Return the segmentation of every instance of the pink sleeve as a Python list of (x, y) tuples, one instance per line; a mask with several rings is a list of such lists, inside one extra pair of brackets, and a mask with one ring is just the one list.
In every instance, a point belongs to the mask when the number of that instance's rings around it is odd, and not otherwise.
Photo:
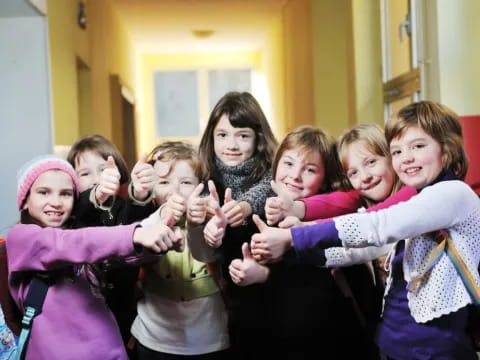
[(418, 193), (416, 189), (408, 186), (404, 186), (398, 191), (394, 194), (389, 197), (382, 202), (372, 206), (367, 209), (367, 212), (371, 212), (380, 210), (385, 209), (391, 206), (403, 201), (408, 201), (412, 197)]
[(339, 191), (326, 194), (321, 194), (302, 199), (305, 205), (305, 216), (302, 221), (309, 221), (317, 219), (329, 218), (355, 212), (361, 205), (361, 199), (356, 190), (352, 190), (347, 192), (343, 192)]
[[(409, 200), (412, 197), (418, 193), (416, 189), (408, 186), (404, 186), (398, 191), (392, 195), (382, 202), (370, 207), (365, 211), (371, 212), (380, 210), (385, 209), (400, 202)], [(314, 222), (321, 223), (330, 219), (318, 219)]]
[(72, 230), (65, 230), (51, 227), (43, 228), (36, 225), (28, 225), (20, 224), (13, 227), (8, 233), (6, 243), (8, 259), (9, 272), (36, 270), (49, 270), (61, 268), (67, 264), (92, 263), (98, 262), (112, 256), (123, 257), (134, 253), (133, 242), (133, 233), (136, 225), (84, 228)]

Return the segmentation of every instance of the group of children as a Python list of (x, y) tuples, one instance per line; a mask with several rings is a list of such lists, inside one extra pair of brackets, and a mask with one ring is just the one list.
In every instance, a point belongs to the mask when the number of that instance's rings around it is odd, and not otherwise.
[(138, 161), (130, 173), (116, 147), (100, 135), (80, 139), (72, 148), (66, 161), (50, 155), (33, 159), (19, 171), (17, 198), (21, 221), (7, 233), (8, 287), (17, 306), (23, 310), (31, 279), (40, 273), (48, 278), (49, 286), (41, 314), (34, 319), (24, 358), (28, 359), (263, 359), (267, 356), (282, 359), (308, 359), (313, 354), (341, 359), (477, 359), (468, 329), (468, 309), (477, 299), (471, 290), (479, 287), (478, 265), (480, 258), (480, 199), (463, 181), (468, 166), (458, 115), (440, 104), (424, 101), (405, 106), (386, 125), (385, 132), (375, 124), (361, 124), (347, 131), (336, 141), (316, 127), (302, 126), (288, 133), (279, 146), (259, 105), (251, 94), (231, 92), (220, 99), (211, 114), (198, 149), (184, 142), (164, 142)]

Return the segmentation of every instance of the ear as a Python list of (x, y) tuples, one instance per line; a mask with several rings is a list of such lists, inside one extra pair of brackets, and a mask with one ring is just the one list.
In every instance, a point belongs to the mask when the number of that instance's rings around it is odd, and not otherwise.
[(27, 202), (25, 202), (22, 208), (22, 212), (24, 210), (28, 210), (28, 206)]

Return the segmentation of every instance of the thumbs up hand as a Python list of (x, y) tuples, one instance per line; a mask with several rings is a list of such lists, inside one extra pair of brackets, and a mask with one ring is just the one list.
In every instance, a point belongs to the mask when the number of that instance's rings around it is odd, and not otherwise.
[(292, 211), (293, 211), (294, 202), (291, 198), (281, 186), (272, 180), (271, 183), (272, 190), (277, 194), (277, 196), (268, 198), (265, 205), (265, 210), (267, 222), (270, 226), (276, 224), (287, 216), (289, 215), (293, 215)]
[(183, 252), (185, 248), (185, 232), (179, 227), (177, 226), (173, 228), (174, 234), (173, 249), (178, 252)]
[(111, 196), (116, 195), (119, 189), (120, 185), (120, 180), (121, 176), (119, 171), (112, 156), (108, 156), (107, 160), (107, 164), (101, 173), (99, 179), (98, 184), (95, 190), (95, 195), (97, 203), (102, 204)]
[(217, 192), (215, 184), (212, 180), (208, 180), (208, 185), (209, 195), (207, 199), (206, 206), (207, 204), (206, 211), (206, 215), (209, 219), (215, 216), (215, 208), (214, 210), (215, 203), (218, 204), (220, 203), (218, 192)]
[(202, 224), (205, 222), (207, 210), (207, 202), (208, 200), (205, 196), (204, 198), (200, 197), (204, 187), (203, 183), (197, 184), (197, 186), (189, 197), (187, 201), (187, 222), (194, 224)]
[(242, 206), (243, 202), (238, 202), (232, 198), (232, 192), (230, 188), (227, 188), (225, 192), (224, 205), (222, 206), (222, 210), (225, 215), (227, 219), (228, 224), (234, 227), (240, 226), (245, 221), (246, 215)]
[(158, 179), (158, 177), (154, 170), (153, 166), (147, 162), (147, 154), (142, 154), (141, 158), (137, 162), (134, 167), (131, 173), (131, 180), (133, 187), (133, 193), (134, 197), (138, 200), (142, 200), (146, 199), (148, 195), (153, 189)]
[(269, 268), (256, 262), (249, 250), (248, 243), (242, 243), (242, 251), (243, 259), (234, 259), (231, 263), (229, 267), (229, 272), (232, 279), (234, 283), (240, 286), (245, 286), (256, 283), (262, 283), (266, 281), (268, 277), (269, 273)]
[(187, 207), (187, 200), (183, 196), (179, 194), (178, 189), (178, 184), (174, 192), (169, 195), (165, 204), (163, 208), (162, 207), (162, 212), (167, 211), (173, 216), (174, 220), (173, 224), (177, 223), (181, 218), (185, 212)]
[(260, 232), (252, 236), (251, 241), (251, 245), (253, 257), (260, 263), (263, 264), (269, 262), (274, 262), (280, 260), (284, 253), (294, 246), (290, 229), (281, 229), (267, 226), (257, 215), (253, 215), (253, 220), (257, 226)]
[(227, 220), (223, 212), (218, 203), (214, 202), (212, 203), (214, 210), (215, 215), (209, 220), (204, 229), (204, 237), (207, 244), (213, 248), (217, 248), (221, 246), (225, 233), (226, 227), (228, 224)]

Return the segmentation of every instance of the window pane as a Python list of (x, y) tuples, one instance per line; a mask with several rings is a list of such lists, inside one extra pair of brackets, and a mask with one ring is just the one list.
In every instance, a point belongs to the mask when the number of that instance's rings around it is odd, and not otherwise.
[(198, 94), (197, 75), (196, 71), (186, 71), (182, 72), (155, 72), (154, 77), (156, 118), (156, 130), (157, 136), (164, 137), (174, 137), (195, 136), (199, 136), (199, 117)]
[(237, 91), (242, 92), (244, 91), (251, 92), (251, 69), (227, 70), (211, 70), (208, 72), (209, 90), (209, 99), (210, 111), (212, 110), (220, 98), (226, 93), (230, 91)]

